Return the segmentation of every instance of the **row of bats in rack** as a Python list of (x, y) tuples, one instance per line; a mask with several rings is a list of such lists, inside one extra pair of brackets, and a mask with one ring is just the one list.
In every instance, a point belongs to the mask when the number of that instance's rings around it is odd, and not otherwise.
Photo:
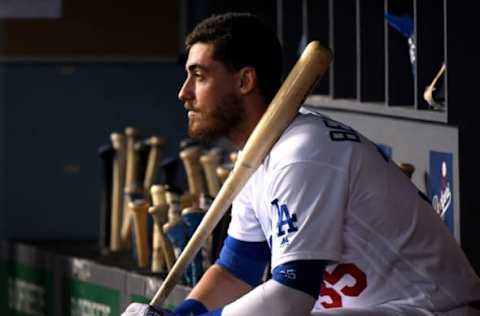
[[(99, 153), (102, 163), (103, 192), (102, 197), (99, 246), (109, 253), (133, 253), (132, 260), (136, 257), (136, 264), (138, 268), (156, 273), (166, 274), (172, 267), (195, 230), (233, 167), (237, 153), (224, 147), (215, 147), (193, 139), (185, 139), (180, 144), (180, 152), (177, 157), (162, 158), (166, 145), (166, 139), (157, 136), (141, 139), (139, 130), (128, 126), (123, 133), (111, 133), (109, 144), (99, 147)], [(206, 246), (197, 254), (185, 273), (184, 280), (187, 285), (195, 285), (202, 275), (204, 270), (217, 258), (227, 232), (230, 214), (227, 212), (215, 229)], [(185, 173), (188, 190), (183, 190), (177, 185), (178, 171), (182, 166)]]

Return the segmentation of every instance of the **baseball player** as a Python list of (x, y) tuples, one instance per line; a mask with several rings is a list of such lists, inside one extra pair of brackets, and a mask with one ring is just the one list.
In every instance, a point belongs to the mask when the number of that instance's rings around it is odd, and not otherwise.
[[(457, 244), (425, 198), (395, 164), (391, 161), (370, 141), (350, 127), (320, 114), (301, 111), (284, 133), (233, 203), (231, 224), (219, 258), (207, 271), (182, 304), (173, 312), (160, 307), (133, 303), (124, 312), (123, 316), (158, 315), (216, 315), (229, 316), (252, 315), (276, 316), (291, 315), (356, 315), (480, 315), (474, 306), (480, 301), (480, 281)], [(178, 95), (188, 111), (190, 136), (209, 138), (225, 136), (241, 150), (279, 86), (281, 73), (281, 48), (276, 37), (254, 15), (230, 13), (209, 18), (200, 23), (187, 38), (186, 47), (188, 54), (186, 65), (187, 77)], [(271, 279), (262, 281), (266, 266), (271, 259)]]

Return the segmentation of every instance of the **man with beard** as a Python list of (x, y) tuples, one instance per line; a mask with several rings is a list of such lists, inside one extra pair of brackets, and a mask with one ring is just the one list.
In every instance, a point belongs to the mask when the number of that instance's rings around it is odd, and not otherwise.
[[(158, 315), (219, 315), (228, 316), (251, 315), (277, 316), (296, 315), (357, 315), (478, 315), (468, 305), (480, 300), (480, 281), (457, 244), (431, 207), (401, 170), (370, 141), (351, 128), (322, 115), (301, 111), (284, 133), (233, 203), (232, 218), (227, 237), (217, 262), (209, 268), (185, 301), (172, 313), (157, 306), (133, 303), (124, 312), (123, 316)], [(189, 132), (192, 137), (214, 138), (224, 136), (241, 150), (279, 87), (281, 74), (281, 48), (275, 35), (254, 15), (230, 13), (209, 18), (200, 23), (186, 39), (187, 58), (186, 67), (187, 77), (178, 95), (188, 112)], [(272, 278), (262, 283), (262, 276), (270, 258)]]

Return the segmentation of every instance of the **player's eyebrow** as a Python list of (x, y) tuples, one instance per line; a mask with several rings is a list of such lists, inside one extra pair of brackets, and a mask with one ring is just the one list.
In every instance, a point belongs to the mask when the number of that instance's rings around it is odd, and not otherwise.
[(207, 67), (204, 66), (200, 64), (194, 63), (196, 64), (192, 64), (187, 67), (187, 72), (194, 72), (198, 70), (205, 72), (207, 71)]

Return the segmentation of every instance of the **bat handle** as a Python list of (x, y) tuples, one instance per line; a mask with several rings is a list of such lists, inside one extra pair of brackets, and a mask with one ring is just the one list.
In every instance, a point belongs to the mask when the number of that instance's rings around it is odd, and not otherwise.
[(172, 246), (170, 242), (164, 233), (161, 226), (159, 226), (159, 232), (158, 236), (159, 242), (162, 252), (168, 271), (172, 269), (175, 262), (175, 254)]
[[(173, 264), (172, 259), (174, 262), (174, 258), (173, 250), (171, 250), (171, 254), (163, 248), (167, 247), (165, 237), (163, 231), (163, 225), (168, 221), (167, 214), (169, 205), (165, 204), (160, 206), (153, 206), (148, 209), (149, 214), (151, 214), (154, 220), (153, 242), (152, 259), (152, 271), (157, 272), (162, 271), (163, 266), (166, 264), (169, 270)], [(172, 249), (171, 246), (168, 248)]]
[(164, 272), (168, 271), (166, 268), (166, 261), (164, 256), (159, 238), (160, 233), (158, 224), (154, 223), (153, 230), (152, 254), (151, 265), (151, 271), (154, 272)]
[(130, 201), (129, 199), (129, 195), (137, 190), (137, 185), (136, 181), (137, 173), (137, 155), (135, 149), (135, 143), (139, 135), (139, 130), (133, 127), (128, 127), (125, 129), (126, 141), (126, 161), (124, 199), (123, 221), (121, 229), (121, 240), (123, 244), (126, 248), (129, 248), (130, 238), (131, 231), (132, 227), (133, 218), (128, 205)]
[(185, 149), (180, 152), (180, 157), (183, 162), (187, 176), (188, 185), (190, 193), (195, 197), (194, 200), (198, 199), (199, 195), (205, 192), (205, 188), (203, 180), (203, 176), (199, 160), (201, 153), (201, 149), (197, 146), (192, 146)]
[(126, 138), (126, 149), (127, 153), (126, 166), (126, 179), (125, 186), (136, 186), (137, 166), (137, 157), (135, 149), (135, 143), (138, 138), (139, 134), (139, 130), (135, 128), (131, 127), (127, 127), (125, 130)]
[(112, 207), (110, 222), (110, 251), (119, 251), (122, 245), (121, 240), (121, 228), (123, 203), (125, 174), (125, 137), (119, 133), (111, 133), (111, 139), (112, 145), (115, 150), (115, 154), (112, 171), (112, 196), (111, 209)]
[(159, 161), (161, 146), (165, 143), (162, 139), (156, 136), (153, 136), (149, 139), (150, 149), (147, 166), (145, 173), (144, 188), (147, 192), (154, 182), (155, 176), (158, 170), (159, 165)]
[(200, 159), (207, 182), (208, 192), (211, 197), (215, 197), (220, 189), (221, 184), (219, 178), (216, 173), (216, 169), (218, 165), (218, 157), (214, 156), (210, 154), (205, 154), (200, 157)]
[(147, 267), (148, 263), (148, 252), (147, 229), (147, 222), (148, 202), (144, 200), (136, 200), (129, 203), (128, 205), (132, 212), (134, 221), (137, 253), (138, 266), (141, 268)]

